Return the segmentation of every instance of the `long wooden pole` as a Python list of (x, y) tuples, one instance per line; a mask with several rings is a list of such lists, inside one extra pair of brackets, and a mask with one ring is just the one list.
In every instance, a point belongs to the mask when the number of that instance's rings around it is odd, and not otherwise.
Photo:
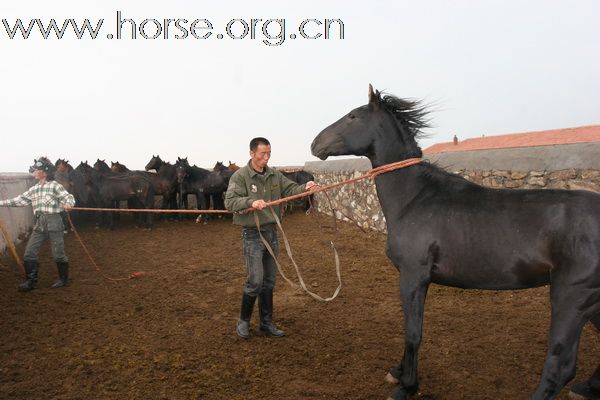
[(25, 274), (25, 271), (24, 266), (22, 261), (18, 255), (15, 247), (13, 242), (10, 237), (2, 221), (0, 221), (0, 230), (12, 254), (22, 273)]

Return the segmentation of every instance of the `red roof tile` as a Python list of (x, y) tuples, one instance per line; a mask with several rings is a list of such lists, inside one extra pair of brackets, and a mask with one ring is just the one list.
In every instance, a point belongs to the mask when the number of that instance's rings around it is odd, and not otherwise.
[(492, 149), (497, 149), (538, 146), (570, 144), (575, 143), (597, 142), (600, 141), (600, 125), (593, 125), (588, 126), (542, 131), (490, 136), (461, 140), (458, 137), (458, 143), (449, 142), (435, 144), (422, 151), (425, 154)]

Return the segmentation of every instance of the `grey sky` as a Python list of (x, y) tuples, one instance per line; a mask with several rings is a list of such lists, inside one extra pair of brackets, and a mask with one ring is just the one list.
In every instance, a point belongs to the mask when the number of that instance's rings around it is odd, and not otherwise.
[[(364, 5), (339, 1), (307, 1), (290, 3), (280, 1), (230, 2), (154, 1), (38, 2), (3, 5), (0, 16), (13, 25), (18, 17), (27, 25), (32, 18), (48, 19), (105, 20), (98, 39), (76, 39), (70, 30), (63, 39), (41, 39), (36, 26), (29, 39), (8, 39), (4, 26), (0, 25), (2, 93), (0, 97), (1, 172), (25, 171), (36, 155), (66, 158), (75, 166), (82, 160), (120, 161), (133, 169), (141, 169), (154, 153), (168, 161), (187, 156), (192, 163), (210, 167), (217, 161), (247, 162), (249, 141), (254, 136), (267, 136), (273, 144), (272, 165), (300, 165), (311, 159), (309, 144), (318, 132), (353, 108), (366, 103), (368, 83), (399, 97), (419, 98), (433, 105), (431, 137), (421, 142), (423, 148), (436, 142), (449, 141), (455, 133), (459, 138), (596, 124), (600, 123), (600, 1), (374, 1)], [(145, 19), (207, 18), (214, 24), (213, 36), (205, 40), (188, 39), (106, 39), (107, 33), (115, 33), (116, 11), (140, 24)], [(286, 40), (279, 46), (265, 46), (264, 37), (216, 40), (230, 19), (286, 18)], [(298, 24), (306, 19), (340, 18), (345, 24), (345, 39), (289, 39), (290, 34), (298, 32)], [(316, 24), (308, 32), (318, 34)], [(280, 28), (272, 25), (272, 34)]]

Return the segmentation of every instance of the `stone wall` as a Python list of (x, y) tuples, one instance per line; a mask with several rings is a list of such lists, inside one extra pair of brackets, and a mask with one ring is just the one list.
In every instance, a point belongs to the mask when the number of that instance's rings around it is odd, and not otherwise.
[(600, 170), (586, 169), (569, 169), (554, 171), (522, 171), (500, 170), (464, 170), (452, 171), (466, 179), (481, 185), (494, 188), (518, 188), (522, 189), (545, 188), (559, 189), (582, 190), (588, 190), (600, 193)]
[[(385, 219), (381, 210), (374, 183), (371, 179), (364, 179), (349, 184), (340, 186), (327, 192), (326, 196), (323, 192), (317, 193), (315, 197), (318, 210), (332, 216), (332, 206), (335, 211), (335, 215), (337, 219), (354, 222), (364, 230), (371, 229), (385, 232), (386, 228)], [(363, 175), (366, 171), (350, 171), (328, 172), (311, 171), (315, 177), (315, 181), (322, 185), (326, 185), (341, 182), (347, 179), (357, 177)]]
[[(449, 165), (445, 169), (461, 176), (470, 181), (490, 188), (525, 189), (555, 189), (588, 190), (600, 193), (600, 156), (600, 144), (593, 143), (586, 146), (588, 150), (593, 149), (589, 154), (582, 152), (583, 147), (570, 145), (559, 148), (550, 145), (545, 148), (530, 148), (529, 157), (525, 157), (522, 149), (510, 149), (479, 152), (481, 157), (477, 158), (477, 152), (464, 152), (462, 160), (460, 153), (451, 154), (452, 159), (439, 154), (429, 155), (425, 157), (440, 166)], [(366, 179), (336, 188), (328, 192), (337, 218), (342, 220), (353, 221), (363, 229), (372, 229), (385, 232), (385, 220), (381, 211), (373, 180)], [(310, 162), (305, 163), (305, 169), (311, 172), (319, 184), (325, 185), (339, 182), (365, 174), (371, 169), (371, 164), (366, 158)], [(326, 196), (320, 192), (316, 196), (318, 210), (331, 215), (332, 211)], [(526, 168), (529, 166), (542, 167), (543, 169)]]
[[(33, 225), (33, 215), (31, 207), (0, 207), (0, 220), (7, 230), (12, 241), (17, 243), (25, 237)], [(0, 199), (7, 199), (15, 197), (24, 192), (33, 185), (35, 181), (30, 173), (0, 173)], [(0, 253), (5, 251), (7, 244), (2, 235), (0, 233)]]

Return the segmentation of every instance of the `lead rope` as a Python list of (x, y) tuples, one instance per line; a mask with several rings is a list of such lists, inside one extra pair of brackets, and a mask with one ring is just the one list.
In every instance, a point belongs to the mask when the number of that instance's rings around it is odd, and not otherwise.
[[(311, 192), (307, 192), (267, 203), (276, 222), (281, 231), (288, 256), (294, 266), (301, 288), (309, 295), (317, 300), (327, 302), (333, 300), (339, 293), (342, 287), (339, 257), (333, 241), (329, 241), (333, 250), (336, 267), (336, 274), (338, 278), (338, 286), (331, 297), (324, 298), (312, 292), (307, 288), (301, 275), (300, 270), (291, 253), (291, 249), (288, 241), (279, 219), (273, 210), (272, 206), (298, 198), (304, 197), (317, 192), (325, 191), (338, 186), (349, 183), (368, 178), (373, 179), (379, 175), (388, 172), (398, 169), (405, 168), (419, 163), (423, 160), (419, 158), (412, 158), (377, 167), (373, 169), (367, 174), (338, 183), (327, 185)], [(259, 219), (256, 213), (256, 209), (249, 208), (241, 212), (247, 212), (254, 211), (254, 218), (261, 240), (275, 261), (279, 271), (283, 278), (294, 288), (299, 286), (287, 278), (273, 250), (260, 231), (260, 224)], [(332, 212), (335, 213), (328, 195), (326, 194)]]
[(84, 251), (95, 268), (96, 270), (101, 276), (110, 281), (115, 282), (133, 279), (137, 278), (144, 275), (145, 273), (141, 271), (131, 273), (128, 277), (114, 278), (107, 276), (100, 268), (93, 258), (80, 236), (72, 221), (68, 211), (66, 215), (72, 230), (80, 243)]
[[(301, 288), (312, 297), (319, 301), (328, 302), (336, 298), (340, 291), (342, 286), (339, 256), (335, 247), (334, 243), (330, 241), (331, 248), (333, 249), (334, 255), (337, 279), (338, 279), (338, 286), (331, 297), (324, 298), (313, 292), (308, 289), (303, 279), (299, 268), (292, 255), (291, 248), (280, 221), (273, 209), (272, 206), (268, 206), (282, 234), (286, 250), (289, 258), (294, 266)], [(260, 231), (260, 224), (258, 216), (256, 212), (254, 212), (254, 218), (261, 240), (275, 261), (279, 271), (283, 278), (293, 287), (298, 287), (298, 285), (287, 278), (272, 248)]]
[(14, 244), (9, 234), (1, 220), (0, 222), (0, 230), (8, 248), (10, 249), (11, 253), (21, 272), (24, 276), (26, 275), (24, 266), (23, 262), (18, 255)]

